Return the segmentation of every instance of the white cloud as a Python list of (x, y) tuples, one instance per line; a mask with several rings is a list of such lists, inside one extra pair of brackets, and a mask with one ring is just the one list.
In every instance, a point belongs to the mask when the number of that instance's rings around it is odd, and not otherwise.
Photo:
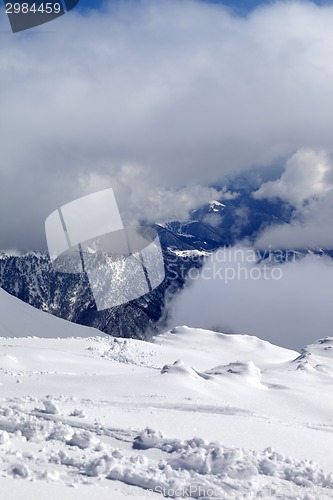
[(223, 218), (220, 214), (216, 213), (210, 213), (206, 215), (202, 220), (205, 224), (209, 225), (209, 226), (218, 228), (222, 224), (223, 220)]
[(280, 198), (300, 208), (311, 198), (324, 196), (333, 189), (333, 169), (326, 152), (319, 152), (309, 149), (302, 149), (298, 151), (287, 161), (285, 170), (280, 179), (262, 184), (260, 188), (252, 195), (257, 199), (268, 198)]
[(218, 252), (210, 258), (197, 279), (189, 280), (185, 288), (170, 305), (170, 324), (216, 329), (221, 331), (254, 335), (278, 345), (298, 349), (319, 338), (332, 334), (333, 314), (331, 302), (331, 291), (333, 279), (333, 262), (329, 259), (308, 256), (298, 261), (280, 265), (276, 264), (272, 269), (256, 266), (254, 262), (255, 253), (251, 249), (239, 247)]
[(257, 247), (266, 248), (270, 246), (274, 248), (333, 248), (333, 233), (332, 229), (333, 211), (333, 165), (328, 155), (323, 152), (318, 152), (309, 149), (297, 151), (287, 162), (284, 173), (278, 180), (265, 183), (254, 194), (255, 199), (278, 197), (292, 204), (296, 207), (290, 224), (279, 224), (268, 228), (259, 237), (256, 242)]
[(218, 200), (229, 194), (224, 190), (218, 190), (206, 186), (194, 185), (178, 189), (161, 186), (148, 189), (149, 183), (145, 169), (139, 165), (127, 164), (120, 169), (115, 177), (104, 175), (99, 175), (95, 173), (80, 178), (80, 184), (84, 194), (100, 190), (113, 185), (114, 189), (117, 194), (117, 201), (121, 214), (123, 220), (125, 224), (132, 224), (138, 222), (138, 217), (148, 222), (153, 223), (162, 222), (167, 219), (185, 219), (191, 210), (198, 208), (214, 199)]
[[(92, 174), (110, 180), (110, 188), (130, 183), (133, 175), (124, 165), (140, 165), (142, 176), (140, 201), (154, 197), (165, 205), (167, 217), (171, 206), (188, 205), (188, 195), (179, 198), (179, 189), (189, 186), (192, 190), (219, 182), (225, 175), (256, 165), (268, 165), (302, 148), (330, 148), (333, 125), (332, 105), (333, 8), (298, 2), (277, 3), (257, 10), (246, 18), (234, 17), (223, 6), (194, 1), (148, 1), (111, 3), (103, 12), (87, 12), (83, 15), (75, 11), (33, 31), (14, 35), (9, 32), (7, 19), (1, 15), (0, 89), (2, 104), (0, 211), (7, 214), (0, 221), (1, 246), (39, 246), (43, 240), (43, 224), (46, 216), (59, 206), (77, 197), (83, 192), (81, 180)], [(147, 210), (143, 201), (137, 207), (137, 216), (144, 215)]]

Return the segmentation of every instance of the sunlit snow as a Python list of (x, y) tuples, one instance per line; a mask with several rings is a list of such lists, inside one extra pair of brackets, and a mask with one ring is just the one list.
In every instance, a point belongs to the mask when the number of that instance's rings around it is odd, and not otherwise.
[(24, 498), (103, 499), (183, 497), (202, 498), (249, 498), (324, 499), (333, 497), (332, 452), (333, 432), (331, 386), (333, 375), (333, 338), (322, 339), (299, 353), (275, 346), (252, 336), (230, 335), (185, 327), (177, 327), (149, 342), (108, 337), (95, 330), (71, 324), (35, 310), (0, 290), (0, 379), (1, 401), (0, 412), (1, 488), (2, 498), (19, 500)]

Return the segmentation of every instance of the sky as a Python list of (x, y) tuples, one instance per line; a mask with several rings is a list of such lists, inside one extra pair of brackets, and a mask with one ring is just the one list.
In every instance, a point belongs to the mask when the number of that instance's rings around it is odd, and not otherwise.
[[(247, 12), (254, 9), (259, 6), (270, 4), (274, 3), (274, 0), (200, 0), (204, 3), (221, 4), (230, 7), (239, 11)], [(89, 8), (100, 8), (105, 2), (105, 0), (80, 0), (78, 7), (82, 9)], [(332, 0), (317, 0), (314, 2), (318, 5), (328, 5), (332, 4)]]
[[(266, 169), (277, 163), (286, 169), (292, 156), (303, 150), (312, 150), (313, 170), (321, 169), (315, 158), (325, 155), (331, 166), (333, 115), (333, 67), (333, 7), (320, 7), (310, 2), (277, 2), (253, 11), (246, 16), (235, 15), (221, 5), (197, 1), (147, 0), (140, 2), (107, 2), (102, 11), (76, 10), (44, 26), (14, 35), (8, 30), (8, 20), (1, 15), (0, 83), (1, 119), (0, 210), (5, 216), (0, 219), (1, 248), (45, 248), (44, 221), (56, 208), (82, 195), (113, 186), (125, 224), (143, 217), (156, 223), (168, 218), (185, 217), (187, 212), (218, 195), (208, 187), (222, 182), (228, 176), (247, 171), (255, 166)], [(320, 196), (314, 192), (298, 209), (299, 218), (321, 219), (321, 212), (332, 206), (329, 189), (324, 188)], [(329, 166), (322, 185), (331, 186)], [(317, 212), (312, 218), (309, 207)]]

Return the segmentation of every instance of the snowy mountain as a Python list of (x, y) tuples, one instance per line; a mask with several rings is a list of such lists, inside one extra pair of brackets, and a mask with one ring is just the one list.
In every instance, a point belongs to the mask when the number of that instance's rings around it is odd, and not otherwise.
[[(333, 444), (331, 389), (333, 373), (333, 338), (323, 339), (297, 353), (246, 335), (230, 335), (180, 326), (155, 338), (153, 342), (116, 338), (45, 315), (1, 291), (0, 298), (0, 361), (1, 403), (0, 407), (1, 491), (5, 500), (16, 500), (41, 497), (71, 499), (123, 499), (146, 495), (150, 498), (172, 497), (213, 498), (250, 498), (321, 499), (332, 498), (333, 484), (331, 448)], [(35, 338), (23, 338), (26, 333), (33, 334)]]
[(240, 238), (254, 236), (261, 227), (287, 214), (288, 210), (284, 204), (272, 203), (268, 205), (261, 200), (254, 200), (250, 195), (251, 189), (244, 189), (234, 199), (223, 202), (215, 200), (192, 213), (190, 221), (171, 221), (163, 226), (159, 225), (155, 226), (160, 238), (165, 264), (166, 278), (162, 285), (151, 293), (122, 306), (99, 312), (97, 311), (86, 275), (64, 274), (55, 272), (47, 255), (33, 252), (20, 256), (0, 254), (0, 286), (9, 293), (37, 308), (73, 322), (97, 328), (103, 332), (122, 337), (143, 338), (149, 332), (157, 332), (163, 325), (165, 296), (173, 293), (183, 286), (188, 272), (192, 267), (200, 267), (207, 253), (222, 246), (229, 245)]
[(186, 278), (187, 271), (192, 267), (201, 265), (201, 258), (190, 253), (186, 256), (175, 253), (173, 248), (192, 251), (194, 247), (180, 241), (178, 237), (165, 228), (161, 228), (160, 238), (163, 245), (163, 249), (166, 272), (166, 278), (162, 285), (149, 294), (141, 297), (129, 303), (103, 311), (97, 311), (87, 276), (83, 274), (65, 274), (55, 272), (47, 255), (35, 253), (29, 253), (22, 256), (16, 256), (0, 255), (0, 286), (10, 294), (37, 308), (73, 322), (97, 328), (102, 331), (116, 336), (125, 337), (143, 338), (144, 332), (155, 329), (155, 325), (163, 316), (164, 298), (166, 291), (170, 293), (182, 286)]
[(209, 250), (213, 250), (222, 246), (229, 246), (244, 238), (248, 238), (254, 240), (261, 229), (270, 225), (283, 222), (289, 222), (293, 209), (290, 205), (285, 203), (280, 200), (273, 201), (265, 200), (257, 200), (252, 197), (253, 186), (247, 186), (239, 189), (233, 198), (222, 202), (215, 200), (192, 212), (190, 221), (172, 221), (167, 224), (168, 228), (184, 238), (190, 238), (197, 248)]
[[(192, 212), (190, 220), (182, 221), (170, 221), (164, 225), (155, 225), (159, 235), (164, 256), (166, 278), (161, 285), (150, 293), (128, 303), (108, 310), (97, 311), (86, 274), (64, 274), (55, 272), (47, 255), (33, 252), (20, 256), (0, 254), (0, 286), (10, 294), (41, 310), (82, 325), (90, 326), (117, 337), (136, 338), (146, 338), (164, 328), (167, 312), (164, 307), (166, 300), (182, 287), (191, 268), (201, 266), (205, 257), (212, 251), (223, 246), (229, 246), (242, 239), (254, 240), (260, 230), (275, 223), (291, 220), (292, 207), (281, 201), (256, 200), (251, 195), (254, 186), (242, 186), (231, 199), (221, 201), (215, 200)], [(325, 252), (332, 256), (333, 252)], [(304, 248), (303, 253), (309, 251)]]
[(39, 337), (42, 331), (43, 337), (57, 338), (76, 337), (89, 337), (96, 334), (96, 331), (91, 328), (83, 327), (37, 310), (29, 305), (19, 300), (0, 289), (0, 335), (4, 337)]

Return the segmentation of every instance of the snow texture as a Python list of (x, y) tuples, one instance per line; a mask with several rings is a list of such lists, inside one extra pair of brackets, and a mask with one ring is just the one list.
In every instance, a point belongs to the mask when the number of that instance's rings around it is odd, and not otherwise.
[[(296, 353), (247, 335), (230, 335), (180, 326), (148, 342), (100, 336), (98, 332), (75, 325), (76, 337), (72, 325), (29, 309), (25, 304), (1, 294), (0, 301), (10, 304), (10, 313), (1, 315), (0, 380), (0, 487), (6, 500), (41, 497), (71, 499), (119, 499), (140, 497), (149, 498), (275, 498), (311, 500), (333, 498), (332, 419), (333, 337), (324, 338)], [(22, 322), (25, 315), (32, 318), (34, 336), (24, 337)]]

